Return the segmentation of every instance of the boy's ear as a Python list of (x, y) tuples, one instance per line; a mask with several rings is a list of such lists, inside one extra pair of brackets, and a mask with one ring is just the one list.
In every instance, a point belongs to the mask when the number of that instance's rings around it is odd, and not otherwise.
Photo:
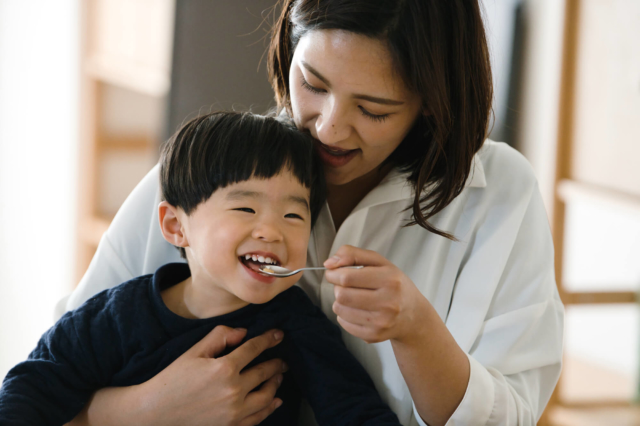
[(161, 231), (166, 241), (175, 246), (182, 247), (188, 247), (188, 242), (187, 237), (183, 230), (182, 223), (181, 223), (178, 209), (165, 201), (162, 201), (159, 205), (158, 209), (159, 213), (159, 219)]

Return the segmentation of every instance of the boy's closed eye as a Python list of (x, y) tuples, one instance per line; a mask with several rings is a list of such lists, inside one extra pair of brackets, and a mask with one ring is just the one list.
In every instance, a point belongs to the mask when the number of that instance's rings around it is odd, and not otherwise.
[(303, 220), (303, 221), (305, 220), (304, 217), (298, 214), (294, 213), (290, 213), (285, 215), (285, 218), (290, 218)]
[(251, 208), (246, 207), (243, 207), (239, 208), (235, 208), (232, 210), (239, 211), (255, 214), (255, 210)]

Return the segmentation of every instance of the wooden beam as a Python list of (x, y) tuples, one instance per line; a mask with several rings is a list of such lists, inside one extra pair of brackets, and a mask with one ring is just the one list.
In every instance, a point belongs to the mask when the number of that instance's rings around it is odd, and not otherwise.
[(562, 300), (565, 305), (601, 304), (618, 304), (637, 303), (638, 301), (637, 293), (629, 291), (609, 292), (571, 292), (565, 291), (562, 296)]
[(557, 190), (558, 197), (565, 203), (573, 201), (590, 201), (594, 203), (603, 203), (614, 206), (618, 208), (634, 212), (640, 212), (640, 198), (638, 195), (626, 193), (618, 190), (613, 189), (567, 179), (563, 179), (558, 183)]
[(574, 401), (566, 402), (566, 401), (559, 405), (565, 408), (574, 409), (587, 409), (610, 408), (620, 408), (629, 407), (635, 404), (628, 400), (586, 400), (584, 401)]

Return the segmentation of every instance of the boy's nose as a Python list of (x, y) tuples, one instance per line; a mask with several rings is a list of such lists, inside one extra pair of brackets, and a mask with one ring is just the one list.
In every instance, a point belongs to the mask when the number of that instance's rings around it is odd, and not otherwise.
[(266, 242), (279, 242), (283, 240), (283, 236), (278, 227), (272, 224), (268, 223), (259, 223), (254, 229), (252, 233), (252, 238)]

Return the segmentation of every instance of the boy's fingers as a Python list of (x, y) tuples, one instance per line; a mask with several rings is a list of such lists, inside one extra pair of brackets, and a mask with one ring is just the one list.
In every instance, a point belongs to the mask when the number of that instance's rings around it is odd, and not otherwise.
[(194, 353), (197, 356), (210, 358), (214, 358), (228, 346), (235, 346), (239, 344), (246, 334), (246, 329), (236, 329), (224, 326), (217, 326), (210, 332), (199, 342), (194, 345), (188, 352)]
[(237, 366), (238, 371), (240, 371), (245, 367), (261, 353), (265, 350), (276, 345), (282, 341), (283, 335), (282, 331), (278, 330), (270, 330), (243, 343), (227, 355), (226, 354), (227, 359)]

